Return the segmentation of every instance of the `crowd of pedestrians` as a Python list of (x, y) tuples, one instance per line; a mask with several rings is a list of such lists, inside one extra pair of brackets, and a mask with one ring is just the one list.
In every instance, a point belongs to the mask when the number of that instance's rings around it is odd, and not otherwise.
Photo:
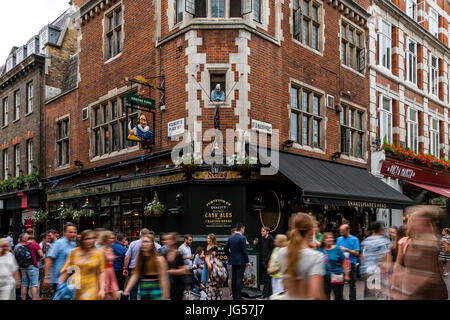
[[(39, 238), (39, 244), (31, 229), (20, 235), (16, 246), (12, 241), (12, 234), (0, 240), (0, 300), (16, 299), (93, 300), (176, 300), (191, 299), (222, 300), (222, 287), (228, 286), (230, 294), (234, 300), (242, 300), (243, 280), (246, 268), (251, 267), (247, 249), (249, 243), (245, 235), (245, 226), (239, 222), (233, 230), (224, 248), (227, 257), (226, 266), (217, 256), (219, 251), (216, 236), (212, 233), (207, 236), (205, 247), (197, 247), (194, 254), (191, 247), (194, 236), (185, 234), (180, 246), (178, 233), (162, 233), (157, 240), (154, 232), (144, 228), (139, 232), (139, 239), (131, 242), (122, 234), (102, 229), (78, 231), (74, 224), (68, 223), (63, 228), (62, 237), (56, 230), (50, 230)], [(436, 224), (437, 209), (427, 206), (418, 206), (411, 209), (407, 224), (387, 229), (383, 222), (376, 221), (372, 223), (365, 237), (351, 235), (349, 224), (339, 226), (339, 238), (332, 232), (322, 233), (318, 223), (311, 215), (300, 213), (293, 214), (289, 221), (289, 230), (287, 234), (270, 235), (270, 228), (262, 227), (260, 239), (253, 240), (254, 247), (259, 250), (262, 291), (261, 299), (287, 300), (314, 299), (356, 300), (356, 282), (358, 278), (364, 282), (364, 299), (448, 299), (445, 280), (450, 268), (450, 237), (448, 228), (443, 228), (441, 236)], [(344, 297), (344, 287), (348, 283), (348, 297)]]

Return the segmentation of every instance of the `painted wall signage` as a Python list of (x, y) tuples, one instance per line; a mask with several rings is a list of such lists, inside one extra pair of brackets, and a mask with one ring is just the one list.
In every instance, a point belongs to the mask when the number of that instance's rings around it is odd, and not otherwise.
[(231, 228), (233, 224), (233, 220), (232, 205), (227, 201), (223, 199), (215, 199), (206, 203), (206, 209), (204, 214), (205, 222), (205, 227), (222, 227)]
[(185, 122), (184, 118), (182, 118), (174, 121), (168, 122), (168, 137), (173, 137), (184, 133), (185, 129)]
[(272, 124), (252, 119), (252, 129), (257, 131), (262, 132), (269, 134), (272, 134)]

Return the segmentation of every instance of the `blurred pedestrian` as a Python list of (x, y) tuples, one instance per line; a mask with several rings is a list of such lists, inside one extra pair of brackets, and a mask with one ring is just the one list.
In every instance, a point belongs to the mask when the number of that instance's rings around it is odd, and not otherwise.
[(335, 300), (344, 300), (343, 295), (344, 283), (350, 279), (349, 275), (349, 271), (345, 264), (345, 255), (341, 248), (335, 245), (335, 240), (334, 235), (330, 232), (328, 232), (323, 235), (322, 239), (321, 246), (318, 250), (324, 254), (325, 258), (324, 292), (328, 300), (330, 300), (332, 290)]
[(261, 269), (261, 275), (263, 286), (263, 290), (261, 298), (263, 299), (268, 297), (272, 294), (271, 279), (268, 273), (268, 264), (272, 252), (274, 247), (274, 240), (272, 235), (270, 235), (270, 228), (266, 227), (262, 227), (260, 231), (261, 233), (261, 238), (259, 241), (255, 240), (254, 245), (259, 245), (259, 257)]
[[(245, 226), (241, 223), (237, 223), (236, 227), (235, 234), (229, 238), (226, 244), (225, 248), (225, 252), (228, 257), (229, 263), (232, 267), (232, 286), (233, 300), (242, 300), (242, 291), (243, 277), (246, 267), (246, 266), (250, 266), (247, 248), (247, 241), (243, 234), (244, 234), (245, 230)], [(212, 252), (214, 254), (214, 246)]]
[(96, 236), (95, 231), (91, 230), (84, 230), (81, 234), (81, 246), (73, 249), (68, 256), (66, 262), (61, 271), (61, 276), (59, 282), (61, 284), (69, 278), (71, 272), (75, 272), (70, 279), (75, 282), (76, 288), (76, 294), (74, 300), (103, 300), (105, 296), (105, 257), (103, 251), (99, 250), (95, 248)]
[(392, 244), (395, 240), (397, 235), (397, 229), (399, 229), (395, 226), (390, 226), (388, 230), (389, 234), (389, 238)]
[(13, 291), (14, 287), (20, 288), (21, 282), (19, 271), (19, 267), (14, 256), (10, 251), (10, 241), (6, 238), (2, 238), (0, 241), (0, 300), (11, 300), (14, 296)]
[(11, 251), (13, 251), (14, 247), (13, 232), (8, 232), (8, 235), (6, 239), (9, 241), (10, 248), (8, 249)]
[(320, 230), (318, 221), (314, 218), (313, 217), (314, 225), (314, 229), (313, 227), (314, 232), (313, 236), (311, 240), (311, 245), (310, 243), (311, 248), (316, 249), (320, 248), (321, 244), (322, 237), (323, 237), (322, 233), (320, 233)]
[(198, 286), (199, 282), (194, 279), (193, 268), (193, 261), (194, 255), (192, 254), (190, 246), (193, 240), (193, 236), (190, 234), (186, 234), (184, 237), (184, 241), (182, 245), (180, 245), (178, 249), (181, 254), (182, 254), (185, 266), (189, 270), (190, 274), (184, 277), (185, 281), (186, 289), (189, 290), (191, 289), (193, 283)]
[(170, 289), (167, 274), (167, 264), (164, 258), (158, 254), (154, 245), (155, 241), (154, 235), (150, 234), (145, 234), (141, 236), (141, 244), (135, 268), (131, 277), (128, 282), (124, 292), (124, 296), (128, 296), (132, 288), (138, 283), (139, 293), (141, 300), (168, 300), (170, 296)]
[[(232, 297), (232, 267), (230, 263), (229, 262), (229, 256), (227, 256), (227, 260), (226, 262), (227, 266), (228, 280), (227, 282), (229, 290), (230, 297)], [(235, 234), (236, 228), (232, 228), (231, 231), (231, 236), (233, 236)]]
[(122, 291), (124, 290), (125, 278), (123, 271), (125, 256), (127, 250), (125, 246), (126, 238), (124, 234), (120, 233), (116, 234), (115, 242), (110, 246), (113, 250), (115, 256), (114, 263), (114, 270), (118, 284), (119, 290)]
[[(53, 242), (48, 252), (45, 261), (45, 274), (44, 279), (43, 286), (50, 289), (50, 296), (53, 296), (56, 290), (57, 284), (58, 286), (60, 276), (60, 272), (66, 261), (67, 256), (72, 249), (75, 248), (76, 244), (75, 240), (77, 235), (77, 227), (71, 223), (67, 223), (63, 229), (63, 237)], [(54, 232), (55, 238), (56, 238), (58, 233)]]
[(287, 237), (283, 234), (278, 234), (274, 240), (274, 245), (275, 247), (272, 252), (268, 265), (268, 273), (271, 277), (272, 289), (272, 294), (276, 294), (284, 291), (283, 281), (282, 277), (284, 276), (280, 270), (279, 252), (280, 248), (287, 247)]
[(199, 282), (201, 281), (201, 277), (204, 266), (204, 248), (200, 246), (201, 247), (197, 247), (196, 252), (196, 253), (193, 264), (194, 274), (198, 281)]
[(385, 229), (384, 222), (380, 221), (375, 221), (370, 225), (371, 236), (367, 237), (361, 244), (361, 274), (363, 275), (364, 283), (364, 299), (367, 300), (386, 299), (387, 297), (383, 294), (388, 292), (385, 289), (388, 282), (388, 275), (391, 262), (391, 243), (385, 235)]
[(105, 300), (118, 300), (119, 298), (118, 294), (119, 288), (118, 284), (114, 270), (114, 265), (115, 255), (113, 250), (111, 247), (115, 240), (115, 234), (111, 231), (104, 231), (100, 236), (98, 243), (102, 245), (101, 249), (104, 253), (106, 265), (105, 272)]
[(286, 293), (276, 297), (272, 296), (272, 299), (293, 300), (297, 300), (312, 299), (317, 300), (325, 298), (323, 292), (323, 277), (325, 273), (324, 256), (322, 253), (310, 248), (310, 243), (314, 233), (313, 226), (313, 220), (310, 215), (303, 213), (299, 213), (291, 216), (289, 223), (290, 230), (288, 234), (289, 242), (288, 246), (279, 250), (281, 270), (284, 276), (284, 285)]
[(29, 241), (29, 237), (30, 237), (28, 233), (24, 233), (19, 236), (19, 242), (16, 246), (14, 252), (15, 257), (20, 268), (22, 285), (21, 292), (21, 296), (22, 300), (27, 300), (28, 287), (30, 287), (32, 301), (37, 299), (37, 293), (39, 282), (39, 275), (38, 260), (43, 256), (43, 252), (39, 246), (36, 242)]
[(350, 228), (348, 224), (344, 224), (339, 227), (339, 232), (341, 236), (337, 239), (336, 245), (341, 249), (349, 260), (350, 264), (349, 268), (350, 268), (349, 274), (350, 278), (348, 282), (349, 286), (349, 300), (356, 300), (356, 289), (357, 267), (358, 259), (360, 252), (360, 243), (358, 239), (354, 236), (350, 234)]
[(442, 243), (441, 248), (440, 255), (439, 253), (439, 258), (442, 264), (443, 274), (443, 276), (447, 276), (449, 275), (450, 267), (450, 233), (449, 228), (445, 228), (442, 230), (442, 234), (441, 243)]
[(409, 209), (410, 214), (407, 225), (408, 225), (407, 236), (400, 244), (398, 255), (394, 269), (394, 279), (401, 278), (401, 287), (392, 286), (393, 299), (420, 300), (430, 299), (435, 300), (448, 300), (448, 295), (447, 288), (442, 275), (442, 271), (438, 259), (441, 246), (441, 242), (436, 233), (435, 221), (439, 218), (442, 213), (438, 207), (430, 206), (416, 206)]
[(102, 249), (102, 245), (100, 241), (103, 232), (107, 231), (107, 229), (103, 228), (97, 228), (94, 230), (96, 239), (95, 244), (96, 249)]
[(167, 262), (168, 266), (168, 271), (170, 283), (170, 299), (176, 301), (181, 301), (183, 298), (183, 294), (185, 289), (184, 280), (185, 275), (189, 274), (189, 269), (185, 266), (182, 254), (178, 251), (177, 238), (178, 234), (173, 232), (165, 235), (165, 244), (167, 245), (167, 249), (165, 254), (165, 258)]
[[(132, 273), (135, 267), (140, 248), (142, 241), (142, 236), (150, 234), (150, 230), (144, 228), (140, 230), (139, 235), (140, 239), (131, 242), (127, 251), (125, 255), (123, 274), (126, 277), (131, 276)], [(138, 289), (137, 284), (130, 290), (130, 300), (137, 300), (137, 295)]]

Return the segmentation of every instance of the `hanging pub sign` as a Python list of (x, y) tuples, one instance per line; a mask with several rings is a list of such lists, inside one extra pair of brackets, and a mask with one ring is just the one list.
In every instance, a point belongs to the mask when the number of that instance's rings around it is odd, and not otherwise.
[(220, 227), (218, 228), (224, 227), (229, 228), (233, 225), (232, 210), (232, 205), (227, 201), (223, 199), (215, 199), (206, 203), (206, 208), (204, 216), (205, 220), (205, 226), (208, 227)]
[[(155, 109), (155, 100), (149, 98), (143, 97), (143, 91), (138, 94), (134, 93), (127, 93), (125, 97), (126, 109), (126, 114), (129, 132), (128, 133), (127, 140), (135, 142), (140, 142), (143, 146), (144, 149), (150, 149), (154, 142), (155, 114), (153, 110)], [(138, 117), (129, 115), (137, 112), (135, 111), (140, 111)]]

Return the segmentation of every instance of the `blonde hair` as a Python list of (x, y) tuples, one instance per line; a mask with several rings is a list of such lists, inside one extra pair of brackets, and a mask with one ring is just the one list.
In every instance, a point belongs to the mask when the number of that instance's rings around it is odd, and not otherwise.
[(276, 235), (275, 239), (277, 240), (278, 244), (277, 246), (280, 248), (288, 246), (287, 245), (287, 236), (283, 234), (279, 234), (277, 235)]
[(214, 247), (215, 246), (217, 246), (217, 242), (215, 234), (211, 233), (209, 235), (208, 233), (208, 238), (212, 239), (211, 240), (211, 244), (210, 245)]
[(101, 233), (100, 234), (98, 237), (98, 242), (100, 245), (104, 245), (111, 236), (114, 236), (114, 233), (111, 231), (105, 231)]
[(10, 243), (8, 239), (4, 238), (0, 238), (0, 246), (4, 246), (6, 243), (9, 247), (10, 245)]
[(288, 234), (290, 240), (287, 249), (287, 253), (286, 257), (287, 261), (287, 267), (286, 274), (293, 276), (296, 276), (296, 270), (301, 258), (300, 251), (300, 247), (304, 238), (306, 233), (313, 228), (313, 222), (312, 218), (308, 214), (302, 213), (298, 213), (292, 216), (289, 224), (290, 226), (290, 230)]

